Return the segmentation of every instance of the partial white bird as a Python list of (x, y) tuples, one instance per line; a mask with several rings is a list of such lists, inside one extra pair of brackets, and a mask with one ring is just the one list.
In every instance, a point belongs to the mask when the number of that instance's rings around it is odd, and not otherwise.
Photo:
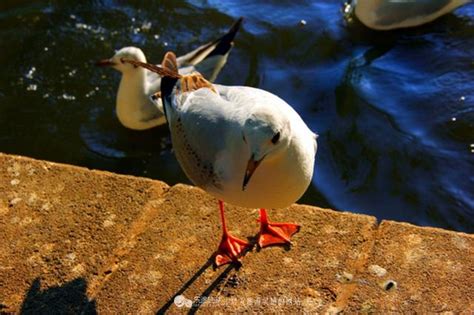
[(317, 148), (316, 136), (306, 125), (298, 114), (284, 101), (275, 95), (263, 90), (244, 86), (227, 86), (211, 84), (198, 73), (187, 75), (179, 75), (177, 71), (177, 63), (173, 53), (168, 52), (161, 67), (124, 60), (135, 65), (144, 66), (163, 75), (161, 93), (166, 116), (171, 133), (172, 144), (179, 163), (192, 182), (220, 200), (220, 207), (223, 230), (223, 237), (215, 256), (215, 262), (217, 266), (237, 260), (244, 250), (248, 247), (248, 243), (229, 234), (225, 224), (223, 201), (245, 207), (260, 208), (260, 216), (261, 228), (258, 242), (261, 247), (275, 244), (290, 243), (290, 237), (299, 230), (299, 225), (290, 223), (269, 223), (265, 208), (279, 208), (289, 206), (301, 197), (311, 182)]
[(459, 7), (473, 1), (471, 0), (353, 0), (347, 3), (346, 14), (355, 11), (356, 17), (365, 25), (370, 28), (377, 30), (387, 30), (399, 28), (404, 28), (418, 26), (432, 21), (441, 16), (450, 12)]
[[(128, 128), (136, 130), (143, 130), (155, 127), (165, 123), (165, 119), (162, 106), (161, 101), (156, 104), (150, 101), (150, 95), (160, 89), (161, 79), (156, 73), (147, 70), (141, 67), (137, 67), (122, 62), (122, 59), (129, 59), (147, 63), (146, 58), (142, 50), (136, 47), (125, 47), (116, 52), (112, 58), (99, 61), (96, 65), (103, 66), (109, 66), (121, 72), (122, 76), (116, 98), (116, 113), (118, 118), (122, 125)], [(177, 59), (180, 73), (185, 74), (198, 71), (211, 81), (214, 81), (226, 62), (232, 47), (234, 38), (240, 27), (243, 18), (241, 18), (236, 21), (225, 35), (194, 50), (182, 56)]]

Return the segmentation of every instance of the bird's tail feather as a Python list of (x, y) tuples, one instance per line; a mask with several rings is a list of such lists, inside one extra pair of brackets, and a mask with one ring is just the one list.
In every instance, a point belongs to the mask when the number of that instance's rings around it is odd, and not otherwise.
[[(179, 90), (183, 93), (197, 90), (201, 88), (208, 88), (215, 92), (216, 92), (212, 84), (208, 81), (198, 72), (195, 72), (188, 75), (184, 75), (179, 77), (180, 85)], [(162, 68), (169, 72), (176, 73), (178, 72), (177, 60), (175, 54), (172, 52), (167, 52), (162, 62)], [(162, 80), (161, 87), (161, 93), (162, 97), (170, 94), (173, 88), (176, 83), (176, 79), (172, 79), (165, 76)]]
[(172, 92), (176, 84), (182, 77), (178, 72), (178, 68), (175, 54), (170, 51), (165, 54), (161, 64), (161, 68), (165, 70), (166, 72), (175, 75), (173, 76), (163, 76), (161, 83), (161, 90), (160, 92), (163, 104), (164, 113), (168, 121), (167, 108), (168, 106), (172, 106), (171, 97)]
[(166, 53), (161, 64), (162, 68), (173, 73), (178, 74), (178, 69), (176, 57), (174, 53), (170, 51)]

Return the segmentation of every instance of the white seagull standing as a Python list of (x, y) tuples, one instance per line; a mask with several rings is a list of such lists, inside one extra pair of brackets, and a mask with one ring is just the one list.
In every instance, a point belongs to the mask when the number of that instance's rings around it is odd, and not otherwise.
[(471, 0), (353, 0), (348, 2), (348, 6), (345, 10), (347, 14), (355, 10), (355, 14), (360, 21), (368, 27), (377, 30), (386, 30), (418, 26), (432, 21), (441, 16), (450, 12), (459, 7), (473, 1)]
[(249, 246), (247, 242), (230, 235), (226, 228), (223, 201), (236, 205), (245, 207), (260, 208), (260, 219), (261, 226), (258, 242), (260, 247), (278, 244), (289, 244), (291, 236), (299, 230), (299, 225), (290, 223), (277, 223), (269, 222), (265, 208), (280, 208), (289, 206), (300, 198), (311, 182), (317, 148), (316, 135), (306, 125), (298, 114), (284, 101), (275, 95), (263, 90), (249, 87), (213, 85), (198, 73), (187, 75), (179, 75), (177, 63), (174, 53), (168, 52), (161, 67), (125, 60), (134, 65), (143, 66), (164, 76), (162, 80), (161, 94), (155, 95), (153, 99), (162, 98), (176, 156), (182, 168), (193, 183), (219, 199), (223, 236), (215, 256), (215, 264), (219, 266), (237, 260)]
[[(116, 103), (116, 113), (119, 120), (122, 125), (130, 129), (141, 130), (149, 129), (164, 124), (166, 120), (164, 116), (161, 101), (156, 104), (150, 100), (150, 95), (160, 90), (161, 78), (154, 72), (122, 62), (123, 58), (147, 63), (146, 58), (142, 50), (136, 47), (125, 47), (116, 52), (112, 58), (103, 60), (97, 62), (97, 66), (109, 66), (121, 72), (122, 76), (117, 94)], [(234, 38), (240, 27), (243, 18), (241, 18), (236, 21), (225, 35), (194, 50), (185, 55), (181, 56), (177, 60), (180, 73), (185, 74), (195, 71), (200, 71), (209, 81), (214, 81), (222, 68), (225, 64), (232, 47)]]

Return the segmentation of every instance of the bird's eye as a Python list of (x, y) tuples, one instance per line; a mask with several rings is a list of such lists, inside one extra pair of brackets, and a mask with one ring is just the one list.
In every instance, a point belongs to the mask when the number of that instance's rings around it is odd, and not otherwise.
[(280, 132), (277, 132), (273, 137), (271, 140), (272, 143), (275, 144), (279, 141), (280, 137)]

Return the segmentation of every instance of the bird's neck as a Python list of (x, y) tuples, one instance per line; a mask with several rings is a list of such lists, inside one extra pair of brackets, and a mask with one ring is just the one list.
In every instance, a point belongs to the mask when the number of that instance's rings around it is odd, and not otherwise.
[(153, 106), (153, 105), (148, 98), (148, 91), (149, 87), (147, 82), (145, 69), (138, 69), (132, 72), (123, 74), (120, 83), (117, 95), (116, 108), (116, 113), (121, 123), (125, 126), (132, 129), (145, 129), (141, 126), (141, 122), (145, 113), (149, 112), (152, 109), (146, 108)]
[(127, 100), (137, 98), (146, 97), (147, 93), (147, 85), (146, 74), (145, 69), (136, 69), (138, 70), (133, 72), (127, 73), (123, 73), (121, 79), (117, 97), (118, 102), (123, 103)]

